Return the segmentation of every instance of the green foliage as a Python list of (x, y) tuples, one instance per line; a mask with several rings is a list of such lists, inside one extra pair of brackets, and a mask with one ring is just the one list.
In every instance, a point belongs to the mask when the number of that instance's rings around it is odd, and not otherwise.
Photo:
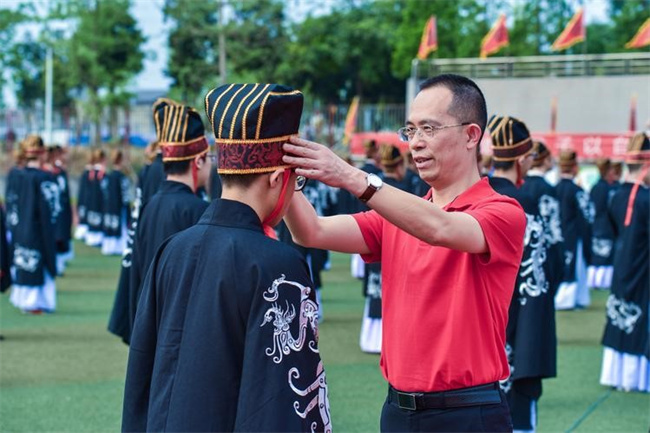
[[(611, 0), (612, 19), (614, 23), (614, 27), (610, 39), (615, 47), (614, 52), (620, 52), (627, 51), (624, 46), (636, 33), (641, 26), (650, 16), (650, 0)], [(631, 52), (638, 51), (649, 51), (647, 46), (643, 48), (631, 50)]]
[(219, 30), (217, 26), (219, 9), (217, 0), (166, 0), (163, 9), (164, 19), (172, 23), (169, 35), (169, 41), (170, 55), (166, 74), (172, 78), (172, 93), (185, 102), (191, 104), (202, 98), (205, 87), (215, 86), (218, 82), (218, 74), (217, 63), (218, 59), (217, 44)]

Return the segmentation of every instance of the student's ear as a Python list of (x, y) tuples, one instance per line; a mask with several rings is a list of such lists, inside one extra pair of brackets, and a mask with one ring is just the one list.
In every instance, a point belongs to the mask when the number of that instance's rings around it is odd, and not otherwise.
[(203, 155), (195, 156), (194, 161), (197, 168), (197, 169), (201, 169), (203, 166), (205, 162), (205, 158), (206, 158), (205, 154)]
[(272, 189), (273, 188), (279, 185), (281, 186), (282, 184), (282, 176), (284, 172), (284, 170), (282, 169), (278, 169), (271, 173), (269, 177), (269, 185)]

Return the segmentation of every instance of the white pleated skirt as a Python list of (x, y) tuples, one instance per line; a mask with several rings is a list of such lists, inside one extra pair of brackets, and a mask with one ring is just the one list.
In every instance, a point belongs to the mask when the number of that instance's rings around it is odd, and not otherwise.
[(569, 310), (577, 307), (584, 308), (590, 305), (590, 298), (589, 287), (587, 284), (587, 267), (582, 252), (582, 242), (578, 240), (576, 251), (576, 280), (572, 282), (561, 282), (555, 297), (555, 306), (556, 310)]
[(591, 288), (602, 290), (606, 290), (610, 289), (612, 281), (613, 271), (613, 266), (589, 266), (587, 269), (587, 286)]
[(103, 238), (103, 233), (101, 232), (88, 231), (85, 236), (85, 243), (89, 246), (97, 247), (101, 247)]
[(114, 237), (104, 236), (102, 240), (101, 246), (101, 250), (103, 255), (122, 255), (126, 247), (127, 241), (127, 230), (126, 211), (123, 211), (123, 214), (121, 218), (121, 232), (119, 237)]
[(88, 231), (88, 225), (86, 224), (78, 224), (76, 228), (74, 234), (74, 238), (77, 240), (85, 240), (85, 237)]
[(54, 312), (56, 308), (56, 290), (54, 278), (46, 271), (44, 271), (44, 284), (41, 286), (31, 286), (14, 284), (11, 288), (10, 301), (14, 306), (25, 312), (40, 310), (47, 312)]
[(609, 347), (604, 347), (602, 367), (600, 381), (601, 385), (611, 386), (624, 391), (631, 391), (650, 392), (650, 362), (645, 356), (639, 355), (635, 355), (617, 351)]

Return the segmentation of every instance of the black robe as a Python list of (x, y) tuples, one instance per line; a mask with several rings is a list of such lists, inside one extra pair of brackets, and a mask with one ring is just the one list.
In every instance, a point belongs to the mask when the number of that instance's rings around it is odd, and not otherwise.
[(556, 187), (557, 194), (560, 205), (561, 223), (564, 240), (564, 253), (565, 263), (562, 281), (569, 282), (576, 281), (577, 247), (579, 240), (582, 241), (582, 251), (584, 259), (587, 265), (591, 263), (591, 225), (593, 221), (595, 213), (593, 205), (590, 200), (588, 194), (579, 186), (574, 183), (573, 180), (564, 178), (560, 180)]
[(104, 170), (100, 168), (93, 168), (88, 173), (88, 181), (86, 185), (87, 190), (86, 195), (87, 203), (86, 220), (89, 232), (98, 233), (103, 233), (104, 195), (102, 188), (102, 182), (106, 174)]
[(546, 275), (549, 285), (550, 291), (554, 297), (558, 289), (563, 277), (564, 261), (564, 239), (562, 231), (561, 218), (561, 211), (555, 188), (546, 181), (542, 176), (536, 175), (529, 175), (524, 178), (524, 182), (520, 189), (528, 194), (530, 194), (538, 205), (540, 215), (544, 222), (544, 232), (547, 254), (548, 271)]
[(554, 296), (553, 289), (546, 275), (553, 271), (552, 263), (548, 261), (548, 244), (545, 234), (548, 230), (545, 220), (540, 213), (539, 202), (532, 194), (515, 186), (510, 180), (492, 176), (489, 180), (491, 187), (500, 194), (514, 198), (523, 208), (527, 219), (522, 260), (515, 283), (513, 296), (509, 309), (509, 317), (506, 332), (506, 349), (511, 370), (510, 377), (503, 387), (507, 392), (512, 381), (528, 378), (544, 378), (556, 376), (556, 355), (557, 347)]
[(129, 289), (129, 316), (131, 325), (134, 320), (143, 280), (159, 246), (170, 236), (195, 224), (209, 205), (196, 196), (187, 185), (172, 181), (164, 181), (159, 190), (143, 208), (135, 234), (131, 262)]
[(152, 163), (146, 167), (146, 170), (142, 177), (142, 199), (142, 207), (147, 204), (150, 199), (157, 193), (166, 177), (164, 171), (164, 165), (162, 159), (162, 154), (157, 154)]
[(611, 185), (601, 178), (590, 191), (590, 199), (594, 205), (595, 213), (592, 234), (592, 247), (591, 264), (595, 266), (611, 266), (613, 263), (613, 255), (614, 233), (612, 225), (608, 215), (608, 207), (609, 201), (616, 189), (616, 185)]
[(198, 224), (167, 240), (158, 251), (146, 278), (136, 320), (129, 356), (125, 389), (122, 431), (127, 432), (141, 431), (200, 432), (330, 432), (331, 426), (326, 379), (318, 349), (318, 308), (307, 265), (299, 253), (289, 246), (264, 236), (259, 218), (251, 208), (239, 202), (219, 199), (212, 202)]
[(124, 222), (122, 217), (125, 212), (128, 218), (126, 222), (128, 225), (129, 214), (128, 210), (130, 203), (130, 180), (120, 171), (114, 170), (105, 176), (102, 182), (102, 188), (104, 196), (104, 216), (103, 231), (105, 236), (110, 237), (120, 237), (122, 233), (122, 226)]
[(5, 292), (11, 285), (10, 260), (9, 245), (7, 239), (7, 234), (5, 214), (4, 209), (0, 206), (0, 292)]
[(50, 174), (38, 169), (28, 167), (17, 172), (8, 186), (10, 192), (7, 198), (7, 208), (11, 212), (12, 224), (9, 229), (12, 237), (13, 260), (12, 264), (15, 268), (15, 279), (13, 283), (17, 285), (40, 286), (44, 285), (44, 273), (45, 269), (53, 278), (57, 275), (56, 264), (55, 231), (57, 216), (56, 211), (61, 208), (58, 199), (58, 189)]
[(404, 182), (407, 186), (406, 192), (407, 191), (419, 197), (424, 197), (428, 192), (431, 187), (423, 180), (420, 177), (418, 173), (408, 168), (407, 168), (405, 173)]
[(70, 243), (72, 235), (72, 211), (70, 197), (68, 177), (67, 172), (57, 167), (55, 167), (52, 173), (59, 190), (59, 201), (61, 209), (57, 219), (56, 228), (56, 245), (57, 253), (66, 253), (70, 251)]
[(79, 179), (79, 185), (77, 199), (78, 225), (87, 225), (87, 212), (89, 196), (89, 173), (91, 169), (86, 168), (81, 175)]
[(617, 191), (612, 198), (609, 208), (609, 214), (612, 221), (616, 237), (614, 257), (614, 268), (612, 280), (611, 293), (606, 304), (607, 321), (602, 342), (604, 346), (610, 347), (619, 352), (650, 357), (649, 344), (649, 313), (648, 308), (650, 289), (650, 255), (649, 251), (650, 191), (644, 186), (639, 187), (634, 203), (632, 218), (629, 227), (624, 225), (629, 198), (633, 184), (625, 183)]

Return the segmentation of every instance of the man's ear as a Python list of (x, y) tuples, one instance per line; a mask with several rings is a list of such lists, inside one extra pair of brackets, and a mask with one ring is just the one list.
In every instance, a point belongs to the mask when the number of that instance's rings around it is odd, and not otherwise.
[(282, 169), (278, 169), (276, 170), (270, 174), (269, 179), (269, 185), (272, 189), (273, 188), (279, 185), (282, 185), (282, 176), (284, 172), (284, 170)]
[(203, 155), (195, 156), (194, 161), (197, 168), (197, 169), (201, 169), (203, 165), (205, 162), (205, 154)]
[(473, 124), (468, 125), (467, 132), (468, 137), (468, 141), (477, 143), (476, 144), (476, 146), (480, 146), (481, 141), (483, 135), (480, 127), (476, 124), (472, 123)]

